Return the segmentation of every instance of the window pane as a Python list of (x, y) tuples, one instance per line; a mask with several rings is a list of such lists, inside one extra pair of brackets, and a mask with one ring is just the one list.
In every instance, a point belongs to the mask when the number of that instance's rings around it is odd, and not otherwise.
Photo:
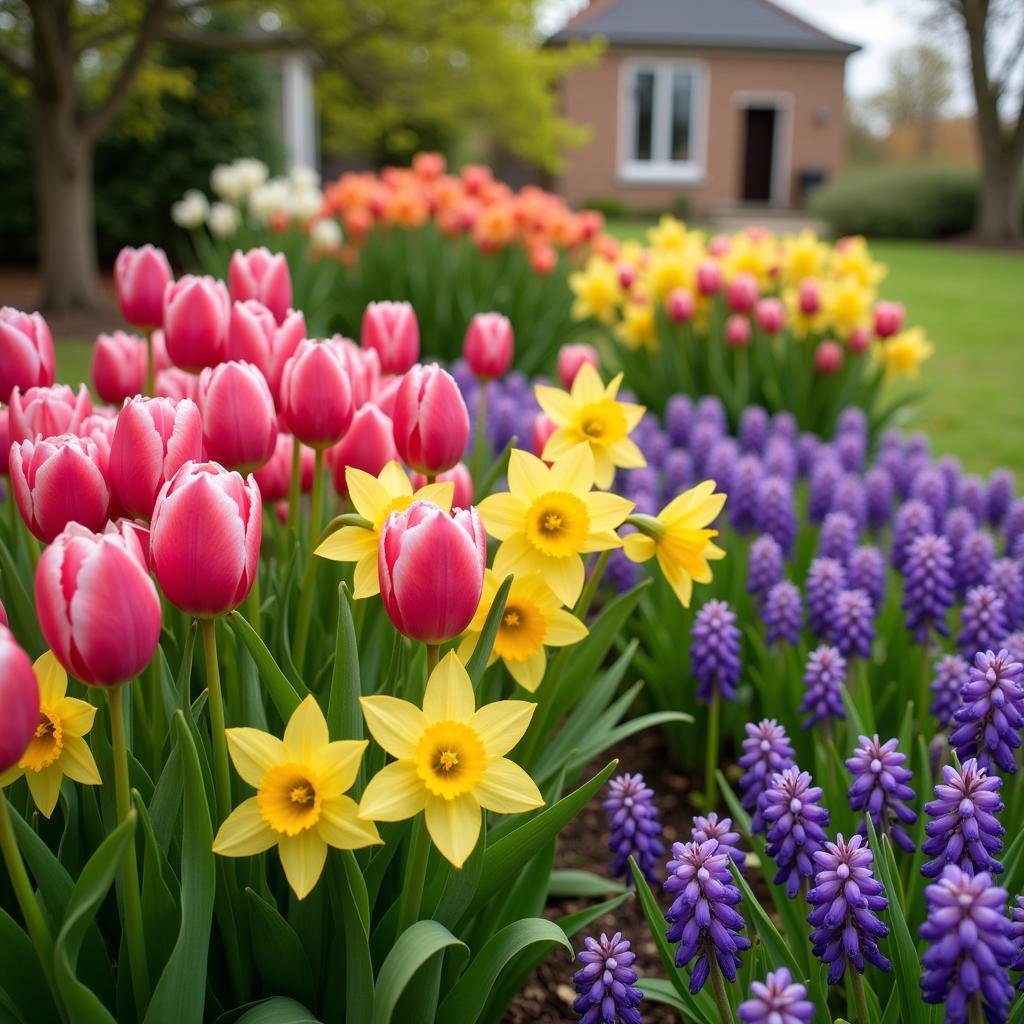
[(689, 72), (674, 72), (672, 78), (671, 161), (687, 161), (690, 157), (691, 111), (693, 92), (693, 75)]
[(655, 77), (653, 71), (641, 71), (636, 74), (634, 84), (634, 132), (633, 157), (639, 161), (650, 161), (652, 157), (652, 140), (654, 85)]

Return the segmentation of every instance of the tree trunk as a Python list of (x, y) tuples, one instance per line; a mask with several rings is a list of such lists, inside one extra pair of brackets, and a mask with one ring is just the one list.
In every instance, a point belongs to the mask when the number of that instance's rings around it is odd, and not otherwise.
[(1021, 201), (1021, 161), (1006, 147), (1001, 151), (989, 152), (983, 161), (980, 193), (976, 219), (976, 232), (980, 240), (993, 243), (1018, 241), (1023, 237)]

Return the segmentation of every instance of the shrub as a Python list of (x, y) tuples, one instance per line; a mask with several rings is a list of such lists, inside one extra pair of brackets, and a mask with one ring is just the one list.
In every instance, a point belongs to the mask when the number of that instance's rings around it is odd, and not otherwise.
[(630, 212), (626, 202), (619, 197), (611, 196), (595, 197), (583, 202), (582, 208), (599, 212), (608, 219), (623, 218)]

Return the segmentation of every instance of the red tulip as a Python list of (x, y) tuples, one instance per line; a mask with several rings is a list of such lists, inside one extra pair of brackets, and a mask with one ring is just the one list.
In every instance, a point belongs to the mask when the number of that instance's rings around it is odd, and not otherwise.
[(460, 634), (473, 618), (480, 600), (486, 557), (486, 537), (476, 508), (463, 509), (450, 514), (431, 502), (415, 501), (405, 511), (392, 512), (382, 528), (378, 552), (378, 571), (382, 601), (396, 628), (405, 635), (428, 644), (442, 643)]
[(472, 318), (465, 337), (463, 354), (470, 369), (478, 378), (485, 380), (499, 379), (508, 371), (512, 361), (514, 350), (514, 338), (512, 325), (507, 317), (499, 313), (479, 313)]
[[(474, 490), (472, 477), (468, 468), (463, 462), (459, 462), (455, 467), (437, 476), (436, 483), (452, 482), (454, 486), (452, 504), (453, 509), (468, 508), (473, 504)], [(418, 490), (428, 484), (427, 478), (422, 473), (412, 472), (411, 479), (414, 489)]]
[(595, 349), (586, 343), (563, 345), (559, 350), (557, 363), (558, 375), (563, 387), (567, 390), (571, 389), (574, 379), (585, 362), (591, 364), (595, 369), (599, 369), (599, 358)]
[(1, 307), (0, 312), (0, 403), (7, 403), (12, 392), (16, 387), (25, 390), (36, 387), (45, 387), (53, 384), (55, 359), (53, 345), (49, 329), (45, 321), (39, 313), (25, 313), (10, 307)]
[(173, 274), (168, 260), (163, 250), (147, 244), (138, 249), (126, 246), (118, 254), (114, 268), (114, 278), (118, 301), (122, 315), (126, 322), (136, 327), (154, 329), (163, 323), (164, 295), (167, 285), (173, 281)]
[(724, 328), (725, 344), (732, 348), (744, 348), (751, 342), (752, 331), (750, 320), (742, 314), (734, 313), (727, 318)]
[(199, 378), (197, 403), (202, 417), (204, 443), (208, 459), (246, 474), (263, 465), (273, 455), (278, 433), (278, 427), (274, 403), (268, 384), (259, 369), (250, 363), (231, 361), (202, 371)]
[(899, 302), (879, 301), (874, 308), (874, 321), (875, 333), (882, 338), (886, 338), (898, 333), (902, 329), (904, 318), (904, 306)]
[(21, 515), (33, 534), (48, 544), (71, 522), (77, 522), (93, 530), (101, 530), (109, 518), (112, 501), (107, 478), (109, 451), (104, 443), (94, 439), (65, 434), (43, 440), (24, 441), (11, 445), (10, 468), (12, 489)]
[(815, 351), (815, 366), (818, 372), (823, 375), (831, 375), (839, 370), (843, 361), (843, 349), (835, 340), (826, 339), (819, 343)]
[(377, 477), (388, 462), (399, 459), (394, 440), (392, 420), (373, 403), (366, 403), (355, 413), (351, 425), (342, 440), (327, 452), (328, 463), (331, 467), (335, 489), (344, 498), (348, 493), (346, 474), (347, 467), (352, 466)]
[(197, 395), (198, 387), (198, 378), (193, 374), (175, 367), (157, 371), (155, 384), (157, 397), (166, 398), (174, 400), (188, 399), (194, 401)]
[(777, 334), (783, 329), (785, 322), (785, 310), (780, 300), (774, 297), (766, 297), (758, 301), (755, 307), (755, 316), (759, 329), (768, 334)]
[(306, 323), (301, 311), (288, 310), (283, 322), (279, 325), (270, 310), (255, 300), (233, 303), (230, 322), (227, 354), (229, 359), (249, 362), (258, 367), (266, 379), (275, 403), (279, 403), (280, 382), (285, 362), (293, 355), (298, 345), (306, 336)]
[(820, 284), (815, 278), (805, 278), (798, 284), (798, 303), (801, 313), (810, 316), (819, 312), (821, 308), (821, 291)]
[(91, 373), (96, 392), (104, 402), (118, 403), (143, 392), (148, 360), (147, 345), (143, 338), (120, 331), (109, 334), (101, 334), (97, 337), (92, 356)]
[(286, 363), (282, 374), (280, 400), (282, 414), (289, 429), (301, 442), (315, 448), (326, 448), (340, 441), (352, 422), (353, 406), (349, 377), (338, 354), (331, 345), (304, 340), (298, 347), (295, 353)]
[(9, 472), (9, 461), (11, 442), (9, 424), (9, 411), (5, 408), (0, 408), (0, 476), (6, 476)]
[(225, 358), (230, 310), (230, 301), (223, 283), (211, 277), (187, 275), (168, 285), (164, 298), (163, 332), (167, 354), (176, 365), (186, 370), (197, 372), (203, 368), (216, 365)]
[(381, 369), (384, 374), (403, 374), (415, 364), (419, 356), (420, 342), (418, 322), (413, 307), (407, 302), (384, 302), (370, 302), (364, 311), (361, 333), (361, 343), (364, 348), (376, 351), (380, 359)]
[(151, 517), (157, 496), (164, 483), (173, 476), (185, 462), (202, 460), (203, 454), (202, 423), (198, 407), (190, 399), (148, 398), (138, 397), (126, 403), (118, 418), (110, 448), (110, 484), (119, 506), (132, 516), (147, 520)]
[(273, 455), (264, 465), (254, 471), (253, 475), (259, 488), (262, 501), (266, 503), (274, 503), (288, 497), (289, 493), (294, 440), (290, 434), (279, 431)]
[(381, 384), (381, 369), (379, 356), (375, 350), (361, 348), (350, 339), (335, 335), (323, 343), (336, 352), (348, 374), (352, 395), (353, 410), (357, 410), (367, 402), (374, 398)]
[(692, 294), (687, 288), (677, 287), (670, 292), (666, 301), (666, 311), (669, 319), (676, 323), (685, 323), (693, 318), (695, 310), (695, 302)]
[(145, 563), (143, 552), (133, 530), (127, 526), (98, 535), (72, 522), (42, 554), (36, 573), (35, 596), (41, 630), (56, 658), (69, 673), (89, 685), (116, 686), (137, 676), (152, 660), (161, 632), (161, 603)]
[(168, 600), (186, 613), (198, 617), (218, 616), (238, 606), (250, 592), (258, 570), (262, 525), (262, 503), (258, 486), (251, 474), (247, 479), (212, 462), (200, 463), (188, 462), (162, 488), (154, 507), (150, 536), (150, 563)]
[(0, 774), (18, 764), (34, 737), (40, 715), (40, 697), (37, 681), (30, 658), (17, 643), (12, 633), (6, 627), (6, 616), (0, 616), (4, 625), (0, 625), (0, 707), (4, 708), (0, 721)]
[(283, 323), (292, 305), (292, 283), (286, 257), (280, 253), (272, 254), (266, 247), (258, 247), (243, 253), (237, 249), (231, 258), (228, 276), (231, 296), (234, 301), (257, 300), (270, 310), (279, 325)]
[(721, 286), (721, 268), (717, 260), (705, 260), (697, 266), (697, 288), (700, 294), (705, 297), (715, 294)]
[(10, 394), (9, 427), (12, 442), (76, 432), (84, 419), (92, 413), (92, 405), (87, 388), (82, 384), (76, 394), (68, 385), (29, 388), (24, 394), (17, 388)]
[(0, 625), (5, 626), (5, 627), (9, 625), (9, 622), (5, 607), (4, 606), (2, 600), (0, 600)]
[(551, 435), (558, 429), (556, 424), (543, 412), (538, 412), (534, 418), (532, 426), (532, 445), (534, 453), (540, 458)]
[(726, 290), (726, 301), (730, 309), (735, 312), (744, 313), (752, 310), (759, 296), (759, 290), (756, 278), (751, 273), (742, 272), (737, 274), (728, 282)]
[(390, 376), (381, 379), (373, 391), (372, 398), (373, 403), (384, 413), (393, 420), (397, 395), (403, 378)]
[(402, 460), (411, 468), (432, 477), (451, 468), (460, 460), (466, 448), (470, 429), (468, 411), (458, 386), (452, 376), (435, 364), (425, 366), (417, 364), (404, 375), (396, 395), (393, 419), (395, 443)]

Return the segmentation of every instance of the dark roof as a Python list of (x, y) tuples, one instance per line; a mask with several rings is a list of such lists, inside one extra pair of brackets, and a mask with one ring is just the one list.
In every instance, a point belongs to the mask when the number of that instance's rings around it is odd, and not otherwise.
[(606, 38), (611, 45), (649, 45), (782, 50), (851, 54), (860, 48), (856, 45), (837, 39), (767, 0), (591, 0), (590, 4), (548, 41), (555, 44), (598, 37)]

